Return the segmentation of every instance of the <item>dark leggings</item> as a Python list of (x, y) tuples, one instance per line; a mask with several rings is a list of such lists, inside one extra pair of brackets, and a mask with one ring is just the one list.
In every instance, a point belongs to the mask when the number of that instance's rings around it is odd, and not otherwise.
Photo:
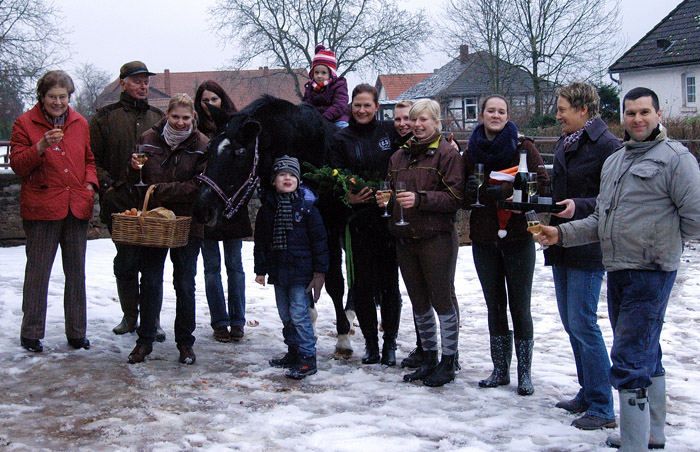
[(487, 243), (473, 243), (472, 247), (474, 262), (484, 295), (488, 311), (488, 320), (489, 332), (491, 336), (503, 336), (509, 333), (507, 309), (510, 308), (515, 338), (519, 339), (528, 340), (533, 338), (533, 326), (530, 307), (532, 283), (535, 260), (534, 240), (528, 239), (509, 242)]
[(397, 250), (397, 255), (403, 279), (413, 306), (414, 313), (424, 314), (432, 307), (439, 315), (446, 314), (452, 306), (457, 313), (459, 311), (454, 294), (454, 272), (458, 249), (458, 239), (456, 229), (451, 232), (440, 233), (432, 237), (419, 239), (398, 239)]
[(401, 309), (401, 301), (398, 282), (398, 266), (396, 260), (396, 248), (394, 238), (389, 234), (386, 219), (380, 217), (381, 210), (373, 207), (360, 212), (350, 221), (351, 251), (354, 275), (352, 287), (348, 291), (348, 305), (354, 305), (360, 327), (366, 340), (376, 341), (378, 326), (376, 307), (380, 305), (382, 326), (384, 331), (384, 340), (397, 338)]

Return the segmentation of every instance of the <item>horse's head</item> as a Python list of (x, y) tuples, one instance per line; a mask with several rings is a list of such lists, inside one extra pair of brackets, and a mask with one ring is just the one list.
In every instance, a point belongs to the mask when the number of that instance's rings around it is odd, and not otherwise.
[[(231, 213), (231, 209), (238, 206), (244, 194), (249, 191), (249, 185), (254, 182), (251, 177), (258, 175), (252, 173), (257, 152), (256, 147), (261, 128), (259, 123), (242, 114), (236, 114), (232, 118), (224, 132), (217, 135), (209, 142), (208, 149), (209, 153), (207, 166), (199, 196), (194, 207), (194, 217), (196, 221), (207, 224), (215, 228), (232, 219), (226, 215)], [(241, 208), (245, 209), (248, 198), (244, 198)]]

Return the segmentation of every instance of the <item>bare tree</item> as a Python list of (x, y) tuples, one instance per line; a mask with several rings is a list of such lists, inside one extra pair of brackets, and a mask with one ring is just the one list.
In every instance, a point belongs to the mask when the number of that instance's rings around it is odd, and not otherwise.
[(397, 8), (395, 0), (219, 0), (209, 13), (218, 20), (213, 27), (224, 42), (233, 41), (238, 42), (242, 54), (232, 62), (238, 68), (242, 68), (262, 58), (271, 65), (284, 68), (295, 79), (297, 95), (302, 98), (302, 89), (293, 69), (310, 68), (316, 44), (322, 44), (336, 53), (340, 75), (367, 69), (392, 72), (403, 69), (410, 58), (416, 58), (415, 51), (426, 37), (428, 29), (424, 12), (411, 13)]
[(11, 86), (18, 92), (28, 95), (32, 92), (32, 83), (46, 70), (64, 59), (66, 43), (59, 22), (61, 18), (59, 11), (50, 3), (43, 0), (0, 0), (0, 77), (6, 86)]
[[(495, 46), (499, 56), (509, 63), (526, 71), (532, 81), (536, 116), (543, 113), (543, 94), (547, 87), (576, 79), (598, 80), (622, 50), (619, 37), (621, 22), (619, 11), (619, 0), (447, 0), (453, 12), (446, 17), (450, 30), (458, 30), (462, 27), (464, 37), (470, 40), (476, 48), (491, 51)], [(474, 24), (490, 25), (497, 24), (497, 36), (485, 32)], [(463, 17), (453, 14), (456, 9), (464, 10), (469, 14), (473, 14), (466, 23)], [(492, 11), (499, 11), (498, 19), (495, 23)], [(452, 38), (458, 37), (452, 32)]]
[(88, 120), (96, 113), (97, 107), (97, 97), (111, 81), (110, 73), (100, 69), (89, 63), (84, 63), (76, 69), (75, 79), (79, 82), (80, 87), (72, 100), (72, 107), (84, 116)]

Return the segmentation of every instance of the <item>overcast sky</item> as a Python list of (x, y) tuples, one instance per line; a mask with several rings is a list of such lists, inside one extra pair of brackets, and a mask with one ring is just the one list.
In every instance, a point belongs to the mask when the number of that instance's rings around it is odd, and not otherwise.
[[(151, 71), (158, 72), (168, 69), (174, 72), (187, 72), (222, 69), (235, 53), (233, 45), (222, 46), (208, 28), (211, 19), (207, 14), (208, 7), (214, 4), (216, 0), (127, 0), (113, 1), (79, 0), (66, 0), (58, 3), (65, 17), (63, 26), (71, 30), (70, 39), (73, 56), (65, 68), (72, 74), (75, 66), (88, 62), (117, 76), (119, 67), (125, 62), (137, 59), (145, 62)], [(621, 0), (621, 11), (623, 19), (623, 35), (620, 42), (626, 49), (635, 43), (674, 8), (679, 4), (681, 0)], [(416, 67), (409, 68), (411, 72), (430, 72), (446, 63), (450, 58), (439, 50), (416, 60)], [(410, 9), (425, 7), (431, 15), (436, 16), (440, 13), (436, 6), (424, 6), (429, 2), (413, 0), (399, 2), (403, 6)], [(350, 76), (350, 85), (365, 81), (373, 84), (376, 74)]]

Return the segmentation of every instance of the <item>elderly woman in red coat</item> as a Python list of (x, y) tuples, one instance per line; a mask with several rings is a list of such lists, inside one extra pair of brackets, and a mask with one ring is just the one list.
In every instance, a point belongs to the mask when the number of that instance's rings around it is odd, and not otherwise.
[(10, 166), (22, 179), (20, 205), (20, 212), (27, 240), (26, 247), (27, 260), (23, 293), (23, 316), (20, 341), (22, 346), (29, 351), (40, 352), (44, 349), (40, 340), (44, 338), (49, 278), (58, 246), (60, 245), (65, 277), (64, 304), (66, 336), (71, 347), (89, 349), (90, 343), (86, 336), (86, 322), (85, 259), (88, 221), (92, 218), (95, 190), (98, 185), (94, 157), (90, 149), (88, 124), (85, 118), (68, 106), (75, 85), (69, 75), (63, 71), (48, 71), (37, 83), (38, 103), (14, 122), (11, 138)]

